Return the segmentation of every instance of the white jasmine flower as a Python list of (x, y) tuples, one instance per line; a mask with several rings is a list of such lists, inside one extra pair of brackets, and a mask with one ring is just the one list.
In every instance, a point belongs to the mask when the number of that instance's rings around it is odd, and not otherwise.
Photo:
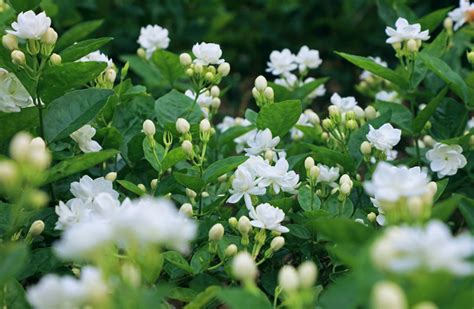
[(321, 65), (322, 61), (320, 58), (319, 51), (317, 50), (310, 49), (306, 46), (302, 46), (296, 56), (295, 61), (298, 63), (300, 72), (304, 72), (307, 69), (315, 69), (319, 67)]
[(380, 225), (382, 226), (385, 225), (385, 218), (384, 211), (380, 206), (380, 205), (376, 198), (370, 197), (370, 200), (374, 206), (375, 207), (376, 207), (378, 211), (378, 215), (376, 217), (376, 222)]
[[(388, 64), (379, 57), (373, 57), (369, 56), (368, 58), (375, 62), (376, 63), (384, 67), (388, 67)], [(359, 78), (361, 80), (366, 80), (373, 75), (372, 73), (366, 70), (364, 70), (361, 74)]]
[(296, 60), (296, 56), (288, 49), (284, 49), (281, 51), (273, 51), (270, 55), (270, 60), (271, 61), (267, 62), (268, 67), (266, 71), (270, 72), (274, 75), (284, 75), (292, 71), (298, 67)]
[(32, 10), (26, 12), (22, 12), (18, 14), (17, 21), (12, 23), (10, 27), (14, 30), (6, 30), (7, 33), (12, 34), (16, 36), (21, 39), (40, 40), (43, 35), (47, 32), (51, 25), (51, 19), (46, 16), (45, 12), (42, 12), (36, 15)]
[(428, 185), (430, 180), (425, 172), (418, 167), (409, 168), (405, 166), (396, 167), (384, 162), (380, 162), (377, 166), (372, 176), (372, 180), (364, 182), (364, 187), (368, 194), (372, 196), (381, 203), (386, 202), (395, 202), (402, 198), (421, 197), (426, 194), (430, 194), (431, 191)]
[(27, 91), (22, 84), (14, 74), (0, 68), (0, 112), (10, 113), (15, 112), (19, 112), (23, 108), (30, 106), (33, 102), (31, 97)]
[(396, 29), (390, 28), (392, 27), (387, 27), (385, 31), (389, 37), (385, 42), (391, 44), (396, 43), (400, 43), (411, 39), (425, 41), (430, 38), (429, 34), (429, 30), (421, 31), (421, 24), (409, 24), (407, 20), (403, 18), (398, 18), (395, 24)]
[(318, 164), (319, 171), (318, 182), (326, 183), (330, 185), (331, 186), (337, 186), (336, 182), (339, 177), (339, 168), (337, 167), (329, 167), (325, 165), (321, 164)]
[(377, 100), (395, 103), (401, 103), (401, 100), (396, 91), (390, 91), (390, 92), (383, 90), (382, 90), (377, 93), (376, 92), (375, 99)]
[(272, 150), (273, 151), (280, 141), (280, 137), (273, 138), (271, 131), (267, 128), (268, 129), (258, 131), (255, 136), (247, 141), (248, 148), (245, 148), (246, 153), (250, 155), (257, 155), (262, 153), (268, 150)]
[(433, 148), (426, 153), (426, 157), (430, 162), (430, 167), (433, 172), (437, 172), (439, 178), (455, 175), (457, 173), (458, 169), (462, 169), (468, 163), (465, 157), (462, 153), (463, 150), (461, 146), (457, 145), (449, 145), (440, 143), (436, 143)]
[(257, 206), (255, 210), (251, 208), (249, 215), (252, 220), (251, 222), (252, 226), (263, 229), (266, 229), (279, 232), (281, 233), (285, 233), (289, 231), (289, 229), (281, 225), (281, 222), (285, 219), (285, 214), (282, 210), (271, 205), (267, 203), (264, 203)]
[(113, 61), (104, 54), (98, 50), (97, 50), (79, 59), (78, 62), (105, 62), (107, 65), (106, 69), (104, 71), (106, 70), (114, 67), (114, 65)]
[(296, 188), (298, 187), (299, 175), (292, 171), (288, 172), (289, 166), (288, 161), (284, 158), (280, 158), (276, 163), (274, 167), (269, 165), (261, 169), (260, 173), (259, 175), (263, 178), (258, 182), (259, 187), (263, 187), (272, 186), (274, 192), (278, 194), (281, 190), (284, 192), (292, 193), (296, 193)]
[(228, 203), (232, 203), (234, 204), (241, 200), (243, 196), (247, 208), (252, 208), (251, 195), (265, 195), (266, 189), (258, 186), (258, 181), (253, 173), (246, 167), (241, 165), (237, 169), (235, 173), (235, 177), (232, 182), (232, 189), (229, 190), (232, 195), (231, 195), (227, 201)]
[[(309, 121), (309, 117), (310, 117), (308, 114), (302, 113), (296, 124), (297, 125), (304, 126), (313, 127), (312, 123)], [(296, 127), (291, 128), (290, 132), (291, 138), (291, 139), (296, 140), (297, 140), (301, 139), (304, 135), (304, 133), (295, 126)]]
[(113, 185), (111, 181), (107, 180), (103, 177), (93, 179), (85, 174), (78, 182), (71, 183), (71, 187), (70, 191), (75, 197), (80, 199), (86, 202), (90, 202), (94, 200), (100, 193), (107, 193), (114, 199), (118, 199), (119, 193), (113, 189)]
[(89, 125), (85, 125), (76, 131), (70, 134), (70, 136), (78, 145), (82, 152), (86, 153), (97, 152), (101, 150), (102, 150), (102, 148), (99, 143), (91, 139), (96, 133), (96, 129)]
[[(196, 102), (197, 102), (200, 107), (202, 112), (207, 119), (208, 116), (210, 106), (211, 108), (212, 99), (213, 101), (213, 96), (211, 96), (209, 91), (207, 91), (200, 94), (199, 95)], [(184, 94), (193, 100), (195, 99), (196, 95), (193, 90), (186, 90)]]
[(168, 34), (168, 30), (158, 25), (147, 25), (146, 27), (142, 27), (140, 31), (140, 35), (137, 41), (140, 45), (146, 51), (147, 59), (151, 58), (152, 54), (158, 49), (167, 49), (169, 45), (170, 41)]
[(244, 167), (251, 173), (252, 177), (260, 177), (263, 170), (270, 166), (269, 162), (265, 160), (260, 156), (252, 156), (250, 155), (246, 161), (239, 166), (240, 167)]
[(378, 267), (386, 271), (397, 273), (407, 273), (418, 270), (422, 270), (431, 272), (442, 271), (446, 271), (458, 276), (468, 276), (474, 274), (474, 264), (469, 260), (474, 254), (474, 238), (467, 233), (453, 237), (449, 229), (443, 222), (433, 220), (429, 222), (425, 227), (395, 226), (389, 227), (382, 236), (374, 244), (371, 251), (372, 259)]
[(196, 58), (194, 61), (195, 64), (205, 65), (216, 64), (220, 64), (224, 62), (224, 59), (221, 59), (222, 51), (219, 45), (214, 43), (207, 43), (201, 42), (203, 43), (198, 43), (193, 46), (192, 51)]
[[(308, 94), (307, 98), (311, 99), (315, 99), (313, 98), (324, 96), (326, 92), (326, 88), (325, 88), (324, 84), (319, 86), (309, 94)], [(314, 81), (315, 80), (313, 77), (309, 77), (304, 80), (303, 85)]]
[(358, 104), (355, 98), (351, 96), (347, 97), (341, 97), (338, 93), (334, 93), (331, 97), (330, 99), (331, 103), (339, 108), (342, 114), (345, 114), (346, 112), (353, 111), (357, 105)]
[(454, 28), (455, 32), (457, 30), (467, 22), (468, 22), (472, 21), (472, 17), (469, 17), (473, 14), (474, 10), (474, 3), (471, 4), (469, 0), (460, 0), (459, 3), (459, 7), (455, 9), (448, 13), (448, 16), (455, 22), (453, 30)]
[(465, 129), (470, 130), (472, 128), (474, 128), (474, 117), (471, 117), (470, 121), (469, 119), (467, 123), (467, 128)]
[(289, 73), (282, 75), (281, 78), (279, 78), (275, 79), (274, 83), (278, 85), (280, 85), (290, 90), (293, 90), (299, 86), (299, 82), (298, 78), (295, 74)]
[(258, 131), (257, 129), (252, 129), (252, 130), (234, 139), (234, 143), (236, 144), (236, 152), (238, 153), (242, 153), (244, 150), (248, 142), (254, 140), (256, 135), (257, 135)]
[(222, 133), (233, 127), (237, 126), (241, 126), (245, 127), (251, 125), (251, 122), (246, 119), (245, 119), (238, 117), (234, 118), (229, 116), (225, 116), (220, 124), (217, 125), (217, 127)]
[(376, 148), (381, 151), (386, 152), (391, 150), (394, 146), (398, 144), (401, 138), (401, 130), (393, 128), (393, 127), (390, 123), (386, 123), (377, 129), (375, 129), (369, 124), (369, 131), (366, 137), (369, 142)]

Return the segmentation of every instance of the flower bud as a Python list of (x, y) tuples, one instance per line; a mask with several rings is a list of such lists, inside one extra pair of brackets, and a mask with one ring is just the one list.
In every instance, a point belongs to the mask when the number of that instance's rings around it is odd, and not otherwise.
[(201, 194), (202, 199), (203, 198), (205, 198), (209, 197), (209, 193), (207, 191), (203, 191)]
[(213, 225), (209, 231), (208, 235), (209, 237), (209, 241), (218, 241), (222, 239), (225, 231), (223, 225), (219, 223), (216, 223), (218, 224)]
[(105, 75), (106, 79), (111, 83), (114, 83), (116, 78), (117, 74), (116, 70), (114, 68), (110, 68), (106, 70)]
[(18, 49), (18, 41), (16, 36), (12, 34), (7, 34), (2, 37), (2, 43), (4, 47), (5, 48), (9, 50), (14, 50)]
[(408, 40), (406, 44), (407, 46), (408, 51), (413, 52), (411, 53), (416, 52), (417, 52), (419, 47), (418, 46), (417, 42), (413, 39), (409, 39), (411, 40)]
[(195, 191), (189, 188), (186, 188), (186, 194), (188, 198), (192, 199), (196, 198), (197, 195)]
[(308, 116), (309, 120), (310, 123), (314, 125), (320, 123), (320, 119), (318, 115), (313, 111), (309, 109), (306, 109), (304, 113)]
[(279, 250), (283, 247), (285, 243), (285, 239), (281, 236), (278, 236), (274, 238), (273, 239), (271, 242), (270, 247), (273, 252), (277, 252)]
[(220, 105), (221, 105), (221, 101), (218, 97), (214, 97), (211, 102), (211, 107), (215, 109), (215, 110), (219, 109)]
[(467, 58), (469, 62), (469, 63), (474, 64), (474, 51), (471, 51), (467, 53)]
[(258, 91), (263, 92), (267, 86), (267, 81), (265, 77), (261, 75), (255, 79), (255, 87)]
[(39, 209), (47, 205), (47, 204), (49, 200), (49, 196), (45, 192), (38, 190), (33, 190), (28, 198), (28, 203), (34, 208)]
[(329, 134), (327, 132), (323, 132), (321, 135), (321, 138), (326, 141), (329, 139)]
[(234, 228), (237, 228), (238, 222), (236, 218), (234, 217), (230, 217), (228, 220), (229, 225)]
[(137, 51), (137, 55), (141, 58), (146, 59), (147, 55), (146, 57), (146, 52), (143, 48), (139, 48)]
[(356, 121), (352, 119), (351, 119), (346, 122), (346, 128), (350, 130), (354, 130), (357, 129), (358, 125)]
[(230, 72), (230, 64), (226, 62), (220, 64), (217, 71), (218, 71), (219, 74), (224, 77), (228, 75)]
[(260, 97), (260, 93), (259, 92), (254, 86), (252, 89), (252, 94), (255, 99), (258, 99)]
[(11, 56), (12, 62), (17, 65), (22, 66), (26, 64), (25, 54), (22, 51), (18, 50), (14, 50), (13, 52), (12, 50)]
[(309, 172), (310, 178), (311, 178), (315, 180), (319, 177), (320, 171), (319, 167), (315, 165), (316, 166), (311, 167), (310, 171)]
[(364, 155), (370, 155), (372, 151), (372, 147), (370, 143), (367, 141), (365, 141), (361, 144), (360, 149), (361, 153)]
[(210, 82), (214, 79), (214, 74), (211, 72), (207, 72), (205, 75), (205, 79)]
[(145, 185), (140, 183), (140, 184), (137, 185), (137, 186), (141, 191), (146, 192), (146, 188)]
[(235, 277), (240, 280), (245, 281), (253, 281), (256, 277), (258, 273), (258, 269), (256, 264), (252, 257), (249, 253), (244, 251), (239, 253), (233, 258), (232, 263), (232, 272)]
[(201, 64), (198, 64), (194, 65), (194, 70), (197, 74), (201, 74), (203, 71), (203, 66)]
[(218, 182), (219, 182), (221, 183), (226, 181), (227, 179), (227, 174), (224, 174), (218, 177)]
[(194, 74), (194, 70), (190, 68), (186, 69), (185, 73), (188, 77), (192, 77)]
[(342, 186), (343, 183), (349, 183), (349, 184), (351, 183), (351, 179), (350, 179), (349, 175), (345, 174), (341, 176), (339, 180), (339, 182)]
[(0, 161), (0, 186), (5, 185), (9, 186), (10, 185), (16, 180), (18, 175), (16, 165), (12, 162), (14, 161), (7, 160), (4, 160)]
[(374, 212), (370, 212), (367, 216), (367, 218), (370, 222), (374, 222), (376, 219), (376, 214)]
[(15, 160), (20, 162), (26, 160), (29, 152), (29, 149), (32, 138), (30, 134), (24, 132), (20, 132), (15, 135), (10, 144), (10, 156)]
[(310, 170), (314, 165), (315, 167), (315, 162), (313, 158), (309, 156), (305, 159), (304, 164), (306, 170)]
[(401, 49), (401, 43), (399, 42), (394, 42), (396, 43), (392, 43), (392, 47), (397, 51)]
[(382, 281), (375, 284), (373, 288), (372, 295), (372, 308), (377, 309), (406, 309), (408, 308), (406, 299), (403, 290), (397, 284), (390, 282), (386, 281)]
[(156, 131), (156, 129), (154, 123), (150, 120), (148, 119), (143, 122), (143, 131), (145, 135), (150, 136), (154, 136)]
[(179, 212), (180, 213), (188, 217), (192, 217), (193, 213), (193, 208), (191, 204), (189, 203), (185, 203), (180, 207)]
[(340, 187), (340, 192), (345, 195), (349, 195), (351, 191), (351, 187), (350, 183), (343, 183)]
[(58, 38), (58, 34), (57, 33), (54, 29), (50, 27), (43, 35), (41, 38), (40, 42), (46, 44), (50, 45), (54, 45), (56, 42)]
[(374, 107), (372, 106), (367, 106), (364, 111), (365, 113), (365, 117), (369, 120), (373, 119), (377, 117), (377, 113)]
[(229, 245), (228, 245), (224, 252), (224, 255), (227, 257), (231, 257), (235, 255), (238, 251), (238, 249), (236, 245), (235, 244), (231, 244)]
[(337, 117), (339, 116), (341, 112), (340, 113), (340, 108), (338, 106), (334, 105), (330, 105), (328, 108), (329, 114), (330, 116)]
[(356, 105), (353, 109), (353, 111), (355, 115), (356, 119), (363, 119), (365, 117), (365, 113), (363, 109), (361, 107), (357, 106)]
[(446, 17), (443, 22), (443, 25), (446, 31), (451, 32), (453, 28), (453, 22), (452, 18), (448, 17)]
[(430, 135), (426, 135), (423, 137), (423, 141), (425, 145), (429, 147), (433, 147), (435, 143), (435, 141)]
[(62, 63), (62, 59), (60, 55), (56, 53), (53, 53), (50, 57), (50, 61), (52, 65), (60, 65)]
[(150, 186), (152, 190), (156, 190), (156, 189), (158, 185), (158, 179), (154, 178), (156, 179), (152, 179), (150, 183)]
[(191, 64), (192, 63), (192, 59), (191, 56), (187, 53), (182, 53), (181, 55), (180, 53), (179, 59), (181, 64), (185, 66), (187, 66)]
[(420, 197), (414, 196), (415, 197), (410, 197), (407, 202), (408, 210), (410, 214), (413, 218), (419, 218), (423, 217), (424, 211), (424, 205), (423, 201)]
[(190, 125), (188, 121), (186, 119), (182, 118), (178, 118), (176, 122), (176, 129), (179, 133), (183, 134), (188, 133), (190, 129)]
[(345, 118), (347, 120), (352, 120), (356, 119), (356, 113), (353, 111), (348, 111), (347, 113), (346, 111)]
[(333, 128), (334, 124), (329, 118), (327, 118), (323, 120), (322, 124), (325, 129), (328, 130)]
[(28, 234), (29, 234), (34, 237), (38, 236), (44, 231), (45, 225), (43, 221), (41, 220), (37, 220), (33, 222), (29, 230)]
[(111, 182), (115, 181), (117, 177), (117, 173), (115, 172), (110, 172), (105, 175), (105, 179), (111, 181)]
[(278, 276), (278, 283), (279, 285), (284, 291), (289, 292), (295, 291), (298, 287), (300, 283), (299, 280), (298, 274), (296, 270), (293, 266), (289, 265), (284, 265), (280, 270)]
[(273, 88), (269, 87), (266, 87), (264, 91), (264, 95), (267, 100), (272, 101), (274, 100), (274, 92)]
[(252, 226), (248, 217), (244, 216), (241, 216), (238, 221), (237, 229), (238, 229), (241, 234), (248, 234), (252, 228)]
[(220, 93), (220, 90), (218, 86), (212, 86), (210, 90), (210, 95), (213, 97), (219, 97)]
[(193, 146), (191, 142), (187, 140), (184, 140), (181, 146), (184, 152), (190, 157), (192, 157), (194, 153), (193, 150)]
[(305, 261), (297, 268), (300, 286), (304, 288), (310, 288), (315, 284), (317, 277), (318, 272), (315, 263), (311, 261)]
[(432, 181), (428, 183), (428, 190), (429, 190), (431, 195), (434, 196), (437, 192), (437, 183), (433, 181)]
[(272, 162), (275, 154), (274, 151), (270, 150), (266, 150), (264, 155), (265, 159), (269, 161), (270, 162)]
[(211, 129), (211, 125), (208, 119), (204, 118), (200, 123), (200, 132), (204, 134), (208, 134), (209, 133)]

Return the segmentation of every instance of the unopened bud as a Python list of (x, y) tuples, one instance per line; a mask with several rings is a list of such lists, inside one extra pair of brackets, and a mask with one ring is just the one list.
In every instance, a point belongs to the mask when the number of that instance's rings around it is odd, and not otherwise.
[(54, 29), (50, 27), (43, 35), (41, 38), (40, 42), (46, 44), (50, 45), (54, 45), (56, 42), (58, 38), (58, 34), (57, 33)]
[(319, 177), (320, 171), (319, 167), (315, 165), (316, 166), (311, 167), (309, 173), (310, 177), (313, 179), (317, 179)]
[(41, 220), (37, 220), (33, 222), (29, 230), (28, 234), (29, 234), (34, 237), (39, 236), (44, 231), (45, 225), (43, 221)]
[(413, 53), (413, 52), (417, 52), (418, 50), (418, 45), (416, 41), (413, 39), (411, 39), (407, 41), (406, 45), (408, 50)]
[(188, 217), (192, 217), (193, 215), (193, 208), (191, 204), (189, 203), (185, 203), (180, 207), (179, 212), (180, 213)]
[(260, 94), (258, 90), (254, 87), (252, 89), (252, 94), (255, 99), (259, 98), (260, 96)]
[(300, 283), (298, 274), (296, 270), (293, 266), (289, 265), (284, 265), (280, 270), (278, 276), (278, 283), (279, 285), (284, 291), (289, 292), (295, 291), (299, 286)]
[(150, 183), (150, 186), (152, 190), (156, 190), (156, 189), (158, 185), (158, 179), (154, 178), (156, 179), (152, 179)]
[(218, 177), (218, 182), (222, 182), (221, 183), (226, 181), (227, 179), (227, 174), (224, 174)]
[(340, 190), (342, 194), (346, 195), (346, 196), (350, 194), (351, 190), (351, 186), (350, 183), (344, 183), (340, 186)]
[(181, 147), (186, 154), (190, 157), (193, 156), (194, 152), (193, 151), (193, 146), (191, 142), (187, 140), (186, 140), (182, 143)]
[(188, 133), (190, 129), (190, 125), (188, 121), (186, 119), (182, 118), (178, 118), (176, 122), (176, 129), (179, 133), (183, 134)]
[(264, 155), (265, 159), (269, 161), (270, 162), (272, 162), (275, 154), (274, 151), (270, 150), (266, 150)]
[(132, 264), (127, 262), (128, 263), (124, 263), (121, 267), (121, 274), (123, 279), (129, 284), (134, 287), (139, 287), (139, 286), (141, 282), (141, 275), (139, 269)]
[(341, 176), (339, 182), (342, 186), (343, 183), (349, 183), (350, 185), (351, 181), (351, 180), (348, 174), (345, 174)]
[(317, 278), (318, 272), (317, 268), (314, 262), (310, 261), (305, 261), (297, 268), (300, 286), (304, 288), (311, 288), (315, 283)]
[(277, 252), (279, 250), (283, 247), (285, 243), (285, 239), (281, 236), (277, 236), (271, 241), (270, 248), (271, 248), (273, 252)]
[(372, 293), (372, 308), (377, 309), (408, 309), (406, 298), (402, 289), (397, 284), (387, 281), (383, 281), (375, 284)]
[(22, 51), (18, 50), (14, 50), (13, 52), (12, 50), (11, 56), (12, 62), (17, 65), (21, 66), (25, 65), (26, 62), (25, 55)]
[(141, 191), (146, 192), (146, 188), (145, 185), (140, 183), (140, 184), (137, 185), (137, 186)]
[(202, 199), (203, 198), (205, 198), (209, 197), (209, 193), (207, 191), (203, 191), (201, 194)]
[(137, 51), (137, 55), (141, 58), (146, 59), (146, 52), (143, 48), (139, 48)]
[(143, 130), (144, 134), (151, 137), (155, 135), (156, 131), (156, 129), (154, 123), (150, 120), (148, 119), (143, 122)]
[(311, 157), (307, 157), (304, 162), (304, 165), (306, 170), (310, 170), (314, 165), (315, 167), (315, 162), (313, 158)]
[(307, 109), (304, 113), (308, 116), (309, 120), (310, 123), (314, 125), (320, 123), (320, 119), (319, 117), (314, 111)]
[(110, 172), (105, 175), (105, 179), (111, 181), (111, 182), (115, 181), (117, 177), (117, 173), (115, 172)]
[(377, 113), (374, 107), (372, 106), (367, 106), (364, 111), (365, 113), (365, 117), (369, 120), (373, 119), (377, 117)]
[(23, 132), (19, 132), (21, 133), (16, 134), (12, 140), (10, 144), (10, 156), (14, 159), (18, 161), (24, 161), (27, 157), (29, 150), (29, 148), (32, 138), (30, 134)]
[(219, 223), (216, 223), (218, 224), (213, 225), (209, 231), (208, 235), (209, 237), (209, 241), (218, 241), (222, 239), (225, 231), (223, 225)]
[(193, 76), (194, 74), (194, 70), (190, 68), (188, 68), (187, 70), (186, 68), (185, 74), (189, 77)]
[(204, 118), (200, 123), (200, 129), (201, 133), (206, 134), (208, 134), (209, 133), (211, 129), (211, 125), (208, 119)]
[(187, 66), (191, 64), (192, 63), (192, 59), (191, 56), (187, 53), (182, 53), (181, 55), (180, 53), (179, 59), (181, 64), (185, 66)]
[(370, 212), (367, 216), (367, 218), (370, 222), (374, 222), (376, 219), (376, 214), (374, 212)]
[(340, 108), (338, 106), (334, 105), (331, 105), (328, 107), (329, 115), (335, 117), (336, 115), (336, 117), (340, 115)]
[(18, 41), (16, 36), (12, 34), (7, 34), (2, 37), (2, 43), (4, 47), (5, 48), (9, 50), (14, 50), (18, 49)]
[(56, 53), (53, 53), (50, 57), (50, 61), (52, 65), (60, 65), (62, 63), (62, 59), (60, 55)]
[(252, 226), (249, 219), (245, 216), (241, 216), (238, 221), (238, 223), (237, 227), (240, 233), (246, 235), (244, 234), (248, 234), (252, 228)]
[(7, 160), (4, 160), (0, 161), (0, 185), (9, 185), (13, 183), (17, 178), (18, 174), (16, 165), (11, 161)]
[(116, 78), (117, 74), (116, 70), (114, 68), (110, 68), (106, 70), (105, 75), (106, 79), (111, 83), (114, 83)]
[(225, 77), (226, 76), (230, 73), (230, 64), (226, 62), (220, 64), (218, 68), (218, 72), (221, 76)]
[(238, 222), (236, 218), (234, 217), (230, 217), (228, 220), (229, 225), (234, 228), (237, 228)]
[(346, 128), (350, 130), (355, 130), (358, 126), (357, 122), (355, 120), (351, 119), (346, 122)]
[(220, 93), (220, 90), (218, 86), (212, 86), (210, 90), (210, 93), (212, 97), (219, 97)]
[(189, 188), (186, 188), (186, 194), (188, 198), (192, 199), (196, 198), (197, 195), (195, 191)]
[(208, 81), (212, 81), (214, 78), (214, 74), (211, 72), (207, 72), (205, 75), (205, 79)]
[(443, 25), (446, 30), (446, 31), (451, 32), (453, 28), (453, 21), (450, 17), (446, 17), (443, 22)]
[(370, 155), (372, 151), (372, 147), (370, 143), (367, 141), (365, 141), (361, 144), (360, 149), (361, 153), (364, 155)]
[(216, 97), (214, 97), (211, 102), (211, 107), (215, 109), (215, 110), (219, 109), (220, 105), (221, 105), (221, 101), (220, 98)]
[(334, 123), (328, 118), (327, 118), (325, 119), (324, 119), (322, 123), (323, 127), (327, 130), (332, 129), (334, 127)]
[(29, 197), (29, 204), (33, 207), (37, 209), (41, 208), (47, 205), (47, 204), (49, 200), (49, 196), (45, 192), (38, 190), (36, 190), (32, 192)]
[(224, 252), (224, 255), (227, 257), (231, 257), (235, 255), (238, 251), (238, 249), (236, 245), (235, 244), (231, 244), (229, 245), (228, 245)]
[(467, 53), (467, 58), (469, 62), (469, 63), (474, 64), (474, 51), (471, 51)]
[(244, 251), (239, 253), (233, 258), (232, 263), (232, 272), (235, 277), (240, 280), (245, 281), (253, 281), (258, 274), (258, 269), (254, 260), (248, 252)]
[(392, 43), (392, 47), (397, 51), (401, 49), (401, 43), (399, 42), (394, 42), (396, 43)]
[(195, 64), (194, 66), (194, 70), (197, 74), (201, 74), (203, 71), (203, 66), (200, 64)]
[(274, 100), (274, 93), (273, 88), (269, 87), (266, 87), (264, 91), (264, 95), (267, 100), (272, 101)]
[(265, 77), (261, 75), (255, 79), (255, 87), (258, 91), (263, 92), (267, 86), (267, 81)]

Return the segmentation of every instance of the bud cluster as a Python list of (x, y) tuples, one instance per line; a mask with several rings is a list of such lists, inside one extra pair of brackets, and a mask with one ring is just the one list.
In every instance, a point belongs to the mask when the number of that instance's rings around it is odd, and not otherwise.
[(262, 107), (265, 105), (274, 103), (274, 93), (273, 88), (269, 87), (266, 79), (264, 76), (260, 75), (255, 80), (254, 87), (252, 90), (252, 94), (255, 100), (256, 100), (257, 106)]
[(185, 72), (188, 77), (191, 78), (192, 82), (197, 85), (201, 85), (203, 87), (197, 87), (197, 89), (209, 88), (213, 85), (218, 85), (221, 81), (223, 77), (227, 76), (230, 72), (230, 63), (224, 62), (218, 65), (205, 65), (194, 63), (192, 58), (190, 54), (186, 53), (182, 53), (179, 57), (180, 62), (185, 68)]

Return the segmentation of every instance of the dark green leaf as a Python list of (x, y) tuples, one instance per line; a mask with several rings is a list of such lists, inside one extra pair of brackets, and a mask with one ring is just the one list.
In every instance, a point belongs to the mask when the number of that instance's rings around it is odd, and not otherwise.
[(198, 177), (185, 174), (177, 172), (174, 172), (173, 175), (177, 182), (181, 184), (187, 188), (189, 188), (197, 192), (199, 192), (203, 188), (205, 184), (204, 180)]
[(110, 37), (102, 37), (104, 38), (91, 39), (79, 42), (63, 50), (60, 54), (62, 58), (63, 63), (75, 61), (87, 55), (92, 52), (99, 50), (99, 49), (114, 39)]
[(377, 110), (382, 114), (387, 114), (390, 110), (391, 117), (390, 121), (397, 126), (408, 133), (411, 133), (412, 129), (412, 114), (410, 110), (403, 105), (398, 103), (385, 102), (381, 101), (377, 101), (376, 104)]
[(162, 162), (162, 167), (163, 171), (165, 171), (172, 167), (176, 164), (181, 161), (185, 161), (187, 157), (186, 153), (185, 153), (181, 147), (177, 147), (168, 152), (164, 158)]
[(3, 243), (0, 247), (0, 286), (1, 286), (11, 279), (15, 278), (22, 270), (28, 260), (28, 254), (29, 256), (28, 247), (24, 244), (19, 242), (17, 243)]
[(197, 103), (193, 104), (193, 100), (181, 93), (173, 89), (172, 91), (156, 100), (155, 105), (155, 111), (158, 123), (163, 128), (166, 124), (170, 124), (174, 125), (177, 119), (181, 117), (185, 118), (191, 123), (197, 123), (200, 121), (202, 113)]
[(263, 106), (258, 114), (257, 121), (257, 127), (260, 129), (270, 129), (273, 134), (273, 137), (278, 136), (282, 137), (295, 125), (299, 118), (302, 112), (301, 104), (299, 100), (289, 100), (281, 102), (270, 104)]
[(179, 268), (189, 273), (193, 273), (193, 269), (186, 260), (181, 254), (175, 251), (168, 251), (163, 253), (164, 259)]
[(93, 21), (88, 21), (80, 23), (76, 25), (61, 35), (56, 43), (56, 47), (58, 50), (62, 50), (67, 47), (81, 40), (86, 37), (91, 33), (101, 26), (104, 20), (91, 20)]
[(145, 157), (145, 158), (150, 164), (157, 172), (162, 172), (163, 170), (162, 166), (161, 165), (161, 161), (163, 160), (164, 152), (165, 151), (163, 146), (155, 141), (153, 147), (152, 145), (149, 138), (145, 137), (143, 140), (143, 149)]
[(442, 91), (438, 93), (438, 95), (433, 98), (426, 106), (416, 117), (413, 121), (413, 132), (418, 133), (422, 132), (421, 131), (429, 120), (438, 107), (442, 102), (447, 93), (448, 89), (446, 86)]
[(349, 156), (342, 153), (338, 151), (333, 150), (320, 146), (309, 144), (304, 144), (313, 152), (313, 156), (317, 161), (330, 166), (335, 166), (338, 164), (344, 167), (348, 171), (354, 171), (355, 167), (354, 161)]
[(156, 50), (152, 56), (152, 60), (164, 78), (167, 80), (171, 87), (173, 87), (176, 80), (184, 75), (184, 66), (180, 63), (179, 56), (171, 52), (161, 49)]
[(269, 301), (263, 293), (252, 293), (246, 290), (239, 288), (228, 288), (224, 290), (221, 290), (218, 295), (218, 298), (231, 309), (252, 308), (265, 309), (269, 309), (273, 308)]
[(138, 187), (138, 186), (133, 183), (126, 180), (117, 180), (117, 183), (121, 185), (124, 188), (133, 193), (134, 193), (139, 196), (140, 196), (146, 193)]
[(20, 110), (22, 111), (15, 113), (4, 113), (0, 112), (0, 121), (1, 125), (0, 136), (0, 142), (3, 142), (15, 135), (17, 132), (29, 129), (36, 126), (39, 126), (38, 117), (38, 111), (36, 107), (29, 107)]
[(349, 219), (335, 218), (337, 219), (322, 219), (310, 221), (305, 225), (312, 230), (321, 234), (325, 237), (331, 240), (336, 243), (356, 243), (360, 245), (368, 241), (373, 234), (375, 230), (353, 220)]
[(10, 5), (18, 12), (25, 12), (30, 10), (34, 10), (41, 2), (41, 0), (9, 0)]
[(233, 170), (246, 161), (249, 158), (245, 156), (233, 156), (215, 162), (210, 165), (203, 173), (203, 179), (206, 183), (210, 183), (216, 180), (220, 176), (229, 172)]
[(421, 24), (421, 29), (424, 30), (428, 29), (431, 34), (443, 21), (447, 15), (447, 13), (453, 8), (451, 7), (453, 6), (445, 8), (439, 9), (428, 14), (420, 18), (420, 19), (416, 22)]
[(318, 210), (321, 206), (321, 202), (318, 196), (307, 186), (301, 186), (299, 190), (298, 191), (298, 201), (301, 208), (306, 211)]

